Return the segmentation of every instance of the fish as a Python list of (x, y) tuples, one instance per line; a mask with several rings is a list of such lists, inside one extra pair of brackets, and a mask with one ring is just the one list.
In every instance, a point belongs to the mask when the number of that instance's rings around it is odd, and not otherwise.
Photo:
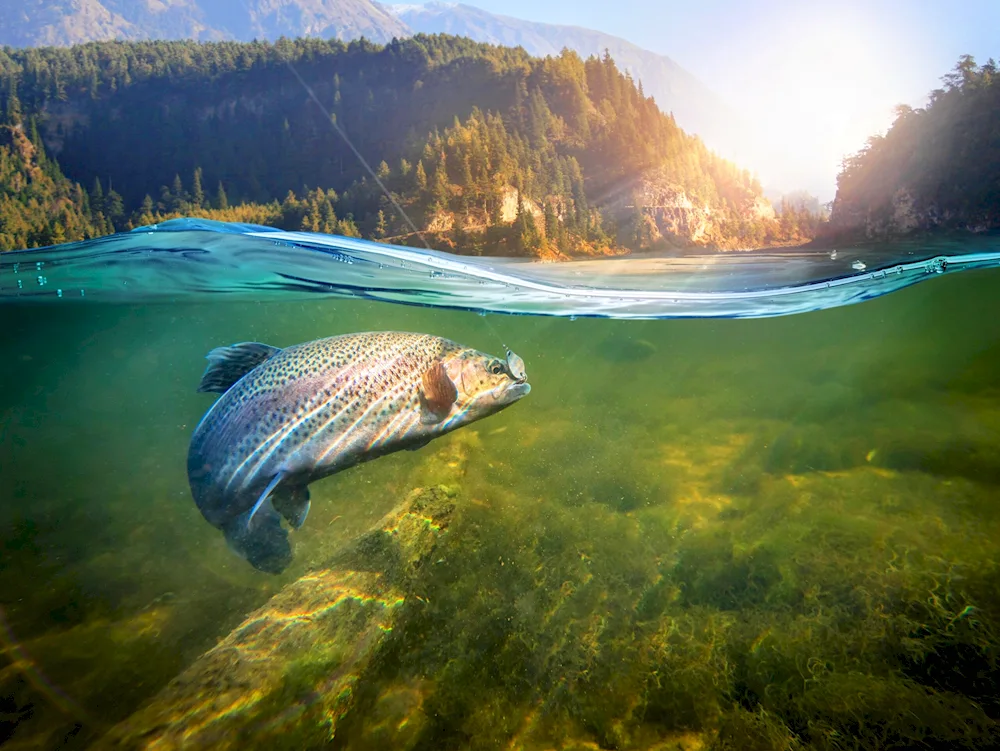
[(230, 548), (261, 572), (280, 574), (294, 559), (287, 529), (300, 529), (310, 510), (309, 484), (355, 465), (399, 451), (420, 449), (435, 438), (496, 413), (530, 393), (523, 360), (508, 349), (504, 360), (435, 335), (403, 332), (366, 332), (335, 336), (282, 348), (256, 342), (243, 342), (212, 349), (197, 391), (221, 394), (192, 432), (186, 466), (192, 497), (205, 520), (222, 532)]

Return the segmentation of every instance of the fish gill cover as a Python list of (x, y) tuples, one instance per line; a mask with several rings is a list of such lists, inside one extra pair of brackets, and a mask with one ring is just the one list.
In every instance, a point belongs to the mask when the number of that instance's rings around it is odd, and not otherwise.
[(991, 233), (957, 244), (942, 239), (847, 249), (841, 252), (790, 250), (765, 253), (586, 260), (553, 264), (503, 258), (465, 257), (326, 234), (284, 231), (262, 226), (195, 219), (177, 219), (97, 239), (0, 255), (0, 301), (66, 302), (70, 301), (139, 302), (205, 299), (283, 299), (325, 296), (366, 299), (432, 307), (515, 314), (646, 319), (699, 317), (752, 318), (807, 312), (865, 301), (945, 273), (1000, 266), (1000, 237)]

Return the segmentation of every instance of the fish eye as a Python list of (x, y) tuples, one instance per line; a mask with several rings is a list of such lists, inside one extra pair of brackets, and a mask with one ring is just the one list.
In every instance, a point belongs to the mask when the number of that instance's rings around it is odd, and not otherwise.
[(492, 374), (498, 375), (504, 372), (504, 369), (501, 363), (494, 361), (489, 369)]

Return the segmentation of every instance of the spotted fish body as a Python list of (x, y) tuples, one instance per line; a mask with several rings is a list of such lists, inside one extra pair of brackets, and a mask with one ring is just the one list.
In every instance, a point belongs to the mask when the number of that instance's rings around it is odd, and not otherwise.
[(291, 548), (281, 518), (297, 529), (304, 522), (309, 506), (308, 484), (364, 461), (407, 448), (418, 448), (440, 435), (501, 410), (529, 393), (522, 360), (509, 351), (505, 361), (436, 336), (395, 332), (380, 332), (338, 336), (280, 349), (257, 343), (243, 343), (212, 350), (199, 390), (223, 393), (193, 433), (188, 456), (188, 473), (193, 497), (204, 517), (223, 532), (230, 546), (260, 570), (278, 573), (291, 561)]

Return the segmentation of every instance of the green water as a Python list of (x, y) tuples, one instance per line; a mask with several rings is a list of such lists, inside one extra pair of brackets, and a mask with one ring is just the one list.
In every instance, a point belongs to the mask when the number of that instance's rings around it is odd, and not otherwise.
[[(433, 484), (456, 451), (466, 463), (455, 496), (463, 512), (441, 560), (423, 570), (407, 595), (415, 606), (384, 659), (364, 673), (355, 693), (365, 697), (332, 740), (304, 728), (298, 748), (753, 748), (990, 748), (1000, 738), (1000, 274), (979, 271), (940, 279), (858, 306), (769, 320), (624, 322), (480, 316), (354, 302), (0, 308), (0, 579), (4, 648), (0, 669), (0, 736), (11, 749), (85, 748), (127, 717), (270, 597), (368, 528), (417, 486)], [(422, 330), (502, 355), (501, 339), (524, 358), (533, 391), (510, 409), (412, 452), (401, 452), (314, 484), (311, 516), (294, 538), (296, 562), (279, 578), (256, 572), (229, 550), (191, 502), (185, 471), (187, 441), (212, 397), (194, 392), (209, 348), (251, 339), (282, 346), (339, 333), (379, 329)]]

